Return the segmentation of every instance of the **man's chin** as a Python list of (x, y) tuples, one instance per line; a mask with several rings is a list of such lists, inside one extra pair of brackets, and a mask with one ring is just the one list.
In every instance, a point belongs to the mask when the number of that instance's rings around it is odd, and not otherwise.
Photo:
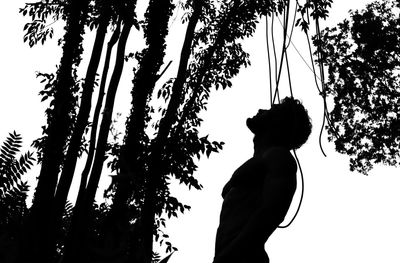
[(246, 125), (252, 133), (255, 133), (255, 123), (254, 118), (247, 118), (246, 123)]

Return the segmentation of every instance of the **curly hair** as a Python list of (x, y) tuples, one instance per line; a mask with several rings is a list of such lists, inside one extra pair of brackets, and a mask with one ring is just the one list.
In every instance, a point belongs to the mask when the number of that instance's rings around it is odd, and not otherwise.
[(280, 104), (274, 104), (267, 112), (256, 118), (249, 127), (252, 132), (256, 135), (259, 135), (267, 133), (275, 143), (286, 147), (290, 149), (298, 149), (306, 142), (311, 132), (312, 128), (311, 120), (307, 111), (299, 100), (291, 97), (287, 97), (282, 100)]

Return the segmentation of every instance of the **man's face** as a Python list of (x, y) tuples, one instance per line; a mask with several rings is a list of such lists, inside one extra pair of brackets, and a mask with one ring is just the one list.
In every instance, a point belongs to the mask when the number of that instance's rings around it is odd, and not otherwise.
[(264, 109), (260, 109), (257, 113), (257, 114), (252, 117), (248, 118), (246, 122), (247, 127), (255, 134), (259, 133), (260, 132), (267, 132), (267, 129), (270, 123), (271, 118), (273, 113), (277, 110), (277, 105), (274, 104), (269, 110)]
[(257, 113), (257, 114), (252, 117), (248, 118), (246, 123), (249, 129), (254, 133), (261, 127), (263, 122), (266, 121), (266, 118), (268, 114), (268, 110), (262, 109), (260, 109)]

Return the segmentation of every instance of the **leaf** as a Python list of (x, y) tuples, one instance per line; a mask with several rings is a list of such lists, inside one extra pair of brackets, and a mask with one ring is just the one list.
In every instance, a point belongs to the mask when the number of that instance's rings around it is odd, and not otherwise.
[(167, 256), (163, 259), (158, 262), (160, 263), (167, 263), (171, 257), (172, 255), (175, 251), (172, 252)]

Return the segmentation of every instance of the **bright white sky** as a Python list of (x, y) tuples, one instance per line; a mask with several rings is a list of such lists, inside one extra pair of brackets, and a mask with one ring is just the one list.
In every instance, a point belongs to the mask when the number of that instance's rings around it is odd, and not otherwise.
[[(313, 81), (313, 75), (291, 46), (289, 56), (295, 96), (299, 97), (308, 109), (313, 120), (314, 130), (309, 141), (298, 153), (305, 176), (305, 193), (302, 207), (297, 218), (289, 228), (276, 230), (267, 243), (266, 248), (272, 263), (300, 262), (305, 263), (373, 263), (377, 262), (400, 263), (398, 248), (400, 241), (400, 213), (398, 208), (400, 201), (400, 180), (396, 168), (376, 167), (368, 177), (348, 171), (348, 158), (334, 152), (333, 145), (324, 139), (323, 144), (328, 157), (323, 157), (318, 145), (318, 136), (322, 115), (322, 106)], [(172, 238), (173, 245), (180, 250), (171, 258), (170, 263), (197, 263), (212, 262), (215, 236), (222, 199), (220, 195), (223, 186), (235, 169), (252, 156), (252, 136), (245, 126), (245, 120), (259, 109), (267, 107), (268, 97), (266, 58), (265, 25), (261, 23), (255, 37), (245, 42), (251, 56), (252, 66), (242, 70), (239, 76), (233, 80), (233, 89), (215, 93), (210, 100), (209, 109), (204, 115), (203, 134), (210, 134), (212, 139), (225, 141), (226, 145), (222, 152), (200, 162), (197, 176), (204, 187), (203, 191), (188, 191), (182, 186), (174, 186), (173, 192), (186, 203), (192, 206), (191, 211), (169, 222), (167, 232)], [(27, 146), (41, 134), (41, 127), (44, 123), (44, 106), (37, 95), (42, 86), (35, 78), (35, 71), (52, 72), (60, 57), (60, 51), (54, 40), (32, 49), (22, 42), (24, 19), (18, 13), (18, 8), (23, 6), (25, 0), (14, 0), (0, 6), (0, 19), (2, 39), (0, 46), (2, 88), (0, 99), (0, 141), (4, 140), (8, 132), (15, 130), (22, 135)], [(322, 26), (333, 25), (345, 18), (348, 10), (360, 8), (370, 1), (364, 0), (335, 0), (328, 20)], [(117, 111), (126, 114), (129, 102), (126, 98), (131, 84), (131, 64), (126, 67), (117, 100)], [(297, 30), (293, 38), (294, 43), (304, 57), (309, 60), (305, 36)], [(172, 36), (168, 42), (170, 51), (175, 46), (179, 47), (179, 38)], [(175, 55), (172, 51), (166, 57), (165, 61), (172, 60), (176, 66)], [(178, 17), (170, 29), (178, 31), (180, 22)], [(287, 89), (286, 79), (283, 78), (281, 89)], [(36, 167), (31, 175), (31, 180), (39, 173)], [(290, 217), (295, 210), (298, 198), (292, 206)], [(172, 77), (174, 66), (165, 74)], [(54, 39), (61, 37), (59, 32)], [(137, 39), (131, 41), (131, 47)]]

